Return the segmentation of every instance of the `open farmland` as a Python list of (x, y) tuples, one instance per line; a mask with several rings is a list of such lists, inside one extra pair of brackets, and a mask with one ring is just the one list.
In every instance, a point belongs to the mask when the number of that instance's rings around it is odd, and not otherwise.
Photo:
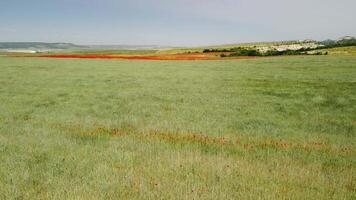
[(341, 47), (329, 49), (324, 50), (324, 52), (327, 52), (332, 55), (351, 55), (356, 56), (356, 46), (352, 46), (348, 47)]
[(0, 199), (307, 199), (356, 199), (356, 56), (323, 56), (276, 57), (256, 59), (203, 61), (153, 61), (4, 57), (0, 57)]
[(212, 53), (187, 53), (165, 54), (147, 54), (149, 55), (141, 54), (135, 54), (137, 55), (131, 54), (83, 54), (79, 53), (75, 54), (43, 54), (45, 55), (37, 54), (32, 57), (58, 58), (74, 58), (97, 59), (110, 59), (133, 60), (216, 60), (239, 59), (256, 58), (252, 56), (242, 56), (231, 58), (221, 58), (221, 52), (214, 52)]

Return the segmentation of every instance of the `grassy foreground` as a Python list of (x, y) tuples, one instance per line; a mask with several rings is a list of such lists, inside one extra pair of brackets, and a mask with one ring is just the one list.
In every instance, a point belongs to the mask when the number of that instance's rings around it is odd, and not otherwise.
[(312, 199), (356, 199), (356, 128), (356, 56), (309, 56), (230, 61), (134, 61), (0, 57), (0, 199)]

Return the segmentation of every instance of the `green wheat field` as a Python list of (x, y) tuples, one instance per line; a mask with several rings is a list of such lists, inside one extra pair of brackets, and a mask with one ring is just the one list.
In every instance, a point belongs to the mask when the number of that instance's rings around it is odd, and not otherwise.
[(215, 61), (148, 61), (30, 58), (0, 57), (0, 199), (356, 199), (356, 56), (346, 55), (330, 55), (326, 56), (307, 56)]

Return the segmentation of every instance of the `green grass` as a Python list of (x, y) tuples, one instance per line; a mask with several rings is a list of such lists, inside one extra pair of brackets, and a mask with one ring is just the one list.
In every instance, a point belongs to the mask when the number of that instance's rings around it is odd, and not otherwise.
[(254, 59), (230, 61), (132, 61), (1, 57), (0, 63), (0, 199), (356, 199), (356, 157), (355, 153), (356, 99), (356, 56), (307, 56)]

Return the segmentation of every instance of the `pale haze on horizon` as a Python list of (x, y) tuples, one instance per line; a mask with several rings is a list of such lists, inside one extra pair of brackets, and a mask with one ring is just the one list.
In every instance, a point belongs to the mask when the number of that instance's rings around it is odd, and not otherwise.
[(247, 42), (304, 39), (314, 39), (321, 40), (329, 38), (333, 39), (347, 35), (356, 36), (356, 0), (300, 0), (296, 1), (288, 0), (271, 0), (267, 1), (259, 0), (185, 0), (34, 0), (30, 1), (16, 0), (1, 0), (0, 5), (0, 42), (69, 42), (79, 44), (104, 44), (153, 45), (190, 46)]

